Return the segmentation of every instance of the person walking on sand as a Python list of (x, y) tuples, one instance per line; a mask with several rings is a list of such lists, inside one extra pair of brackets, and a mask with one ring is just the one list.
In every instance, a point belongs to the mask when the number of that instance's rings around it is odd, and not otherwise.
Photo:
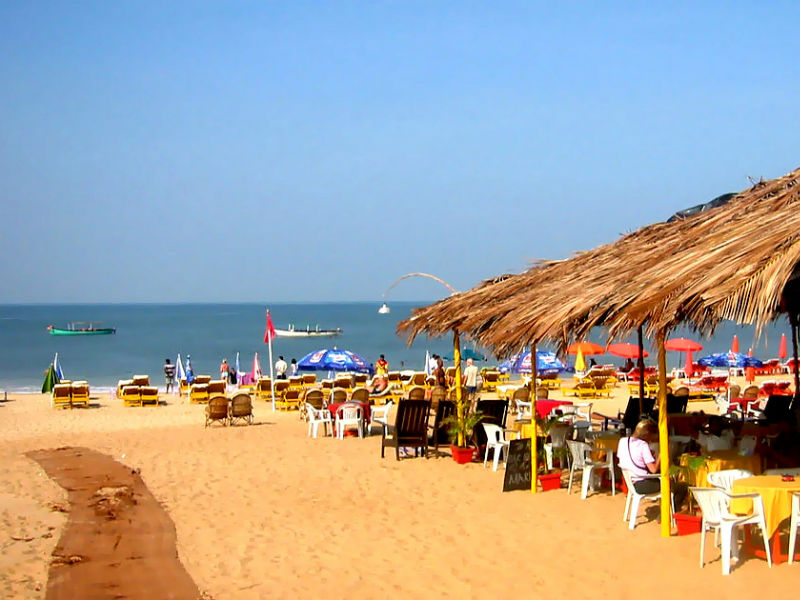
[(441, 356), (437, 356), (437, 365), (435, 370), (433, 374), (435, 381), (435, 385), (441, 387), (447, 388), (447, 384), (443, 360)]
[(473, 358), (468, 358), (466, 362), (466, 367), (464, 371), (466, 389), (470, 400), (474, 396), (477, 391), (478, 379), (478, 367), (474, 363)]
[(174, 392), (174, 379), (176, 371), (176, 366), (172, 364), (169, 358), (166, 358), (163, 368), (164, 376), (165, 374), (166, 389), (165, 393), (169, 393)]
[(294, 377), (298, 375), (298, 371), (299, 369), (296, 358), (292, 358), (291, 360), (290, 369), (290, 377)]
[(220, 379), (224, 381), (228, 382), (229, 376), (229, 372), (230, 368), (227, 362), (227, 358), (223, 358), (222, 362), (219, 368), (220, 374)]
[(375, 372), (377, 376), (387, 377), (388, 374), (389, 364), (384, 355), (381, 354), (378, 361), (375, 364)]
[(286, 379), (286, 375), (288, 367), (288, 365), (285, 360), (283, 356), (279, 356), (279, 360), (275, 363), (275, 367), (276, 379)]

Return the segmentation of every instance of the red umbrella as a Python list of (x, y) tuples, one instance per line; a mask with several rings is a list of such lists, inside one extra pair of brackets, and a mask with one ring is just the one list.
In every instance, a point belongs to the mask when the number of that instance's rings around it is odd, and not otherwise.
[(786, 335), (782, 334), (779, 346), (778, 357), (781, 359), (786, 359), (787, 355), (787, 342)]
[[(630, 343), (617, 343), (608, 345), (606, 349), (607, 352), (616, 356), (633, 359), (637, 359), (639, 356), (639, 349), (638, 345)], [(645, 350), (643, 350), (642, 357), (648, 357), (649, 353)]]
[(686, 352), (692, 352), (702, 350), (703, 346), (697, 342), (684, 338), (673, 338), (666, 341), (664, 345), (666, 350)]
[(597, 344), (590, 342), (580, 342), (572, 344), (567, 348), (567, 352), (571, 354), (577, 354), (579, 349), (583, 355), (605, 354), (605, 348)]
[(731, 346), (731, 352), (739, 354), (739, 340), (737, 335), (734, 335), (733, 338)]

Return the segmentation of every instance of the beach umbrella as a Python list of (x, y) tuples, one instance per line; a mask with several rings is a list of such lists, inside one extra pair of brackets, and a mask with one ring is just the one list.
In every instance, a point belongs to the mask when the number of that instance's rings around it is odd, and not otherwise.
[(664, 343), (664, 348), (667, 350), (685, 352), (692, 352), (702, 350), (703, 346), (697, 342), (684, 338), (671, 338)]
[(732, 340), (731, 349), (730, 349), (732, 353), (739, 353), (739, 340), (737, 335), (734, 335)]
[(180, 353), (178, 353), (176, 363), (176, 369), (174, 379), (175, 383), (179, 384), (182, 379), (186, 378), (186, 375), (182, 361)]
[[(610, 354), (624, 358), (637, 359), (639, 358), (639, 346), (631, 343), (615, 343), (607, 346), (606, 351)], [(642, 357), (648, 357), (649, 353), (645, 350), (642, 350)]]
[(686, 351), (686, 360), (684, 368), (684, 373), (686, 377), (690, 377), (693, 375), (694, 369), (693, 355), (692, 351)]
[(237, 382), (238, 382), (239, 378), (240, 368), (239, 353), (237, 350), (235, 361), (235, 370)]
[(191, 363), (191, 357), (187, 353), (187, 357), (185, 367), (185, 372), (187, 383), (190, 384), (194, 381), (195, 377)]
[(308, 354), (298, 361), (298, 368), (306, 370), (333, 371), (344, 371), (368, 373), (372, 373), (373, 370), (367, 361), (357, 354), (351, 351), (334, 347), (331, 349), (322, 349)]
[[(470, 358), (474, 360), (480, 361), (484, 361), (486, 360), (485, 356), (472, 349), (467, 348), (462, 351), (461, 356), (461, 360), (465, 360)], [(442, 357), (446, 360), (451, 360), (453, 359), (449, 356)]]
[(425, 372), (426, 376), (431, 376), (430, 361), (430, 353), (427, 349), (426, 351), (424, 367), (423, 371)]
[(787, 342), (786, 335), (782, 333), (779, 346), (778, 357), (781, 359), (786, 359), (787, 355)]
[(51, 393), (55, 385), (59, 383), (59, 379), (57, 375), (56, 371), (53, 365), (51, 364), (46, 371), (44, 380), (41, 388), (42, 393)]
[[(531, 351), (517, 354), (502, 362), (499, 367), (500, 372), (508, 372), (529, 373), (532, 371), (531, 358)], [(536, 353), (538, 373), (561, 372), (566, 368), (563, 362), (552, 352), (541, 351), (537, 350)]]
[(582, 349), (579, 347), (577, 350), (577, 354), (574, 367), (576, 372), (580, 372), (585, 371), (586, 367)]
[(63, 370), (62, 372), (61, 366), (58, 360), (58, 354), (56, 351), (54, 358), (53, 365), (54, 369), (59, 381), (63, 379), (64, 379)]
[(251, 377), (254, 382), (257, 382), (262, 376), (262, 372), (257, 352), (255, 352), (253, 362)]
[(697, 361), (700, 365), (708, 367), (743, 368), (754, 367), (761, 367), (763, 363), (758, 359), (739, 353), (727, 352), (729, 353), (715, 353), (702, 357)]
[(590, 342), (585, 341), (574, 343), (568, 346), (567, 352), (571, 354), (578, 354), (579, 352), (584, 356), (597, 355), (605, 353), (605, 348), (597, 344)]

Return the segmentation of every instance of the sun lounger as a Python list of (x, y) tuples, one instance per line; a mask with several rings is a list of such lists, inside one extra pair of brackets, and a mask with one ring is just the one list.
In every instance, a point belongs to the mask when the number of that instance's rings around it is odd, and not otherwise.
[(499, 371), (491, 370), (487, 370), (483, 375), (483, 380), (482, 389), (488, 392), (496, 391), (499, 381), (500, 375)]
[(143, 386), (139, 388), (140, 394), (140, 402), (141, 406), (150, 405), (155, 406), (159, 406), (159, 399), (158, 388), (154, 386)]
[(280, 410), (299, 410), (301, 405), (301, 389), (291, 389), (287, 388), (279, 398), (276, 395), (276, 407)]
[(211, 380), (207, 385), (207, 390), (209, 398), (218, 395), (226, 395), (226, 382), (223, 380)]
[(207, 403), (209, 400), (208, 387), (208, 383), (202, 383), (200, 384), (193, 384), (190, 388), (189, 394), (191, 403)]
[(571, 395), (581, 399), (588, 398), (593, 398), (597, 397), (597, 390), (593, 381), (580, 381), (572, 386), (561, 386), (561, 391), (564, 396)]
[(303, 387), (310, 387), (316, 385), (317, 378), (316, 374), (303, 374), (302, 379)]
[(212, 380), (211, 376), (207, 375), (197, 375), (194, 380), (193, 383), (200, 384), (207, 384)]
[(133, 379), (127, 379), (125, 380), (118, 380), (117, 389), (116, 394), (117, 398), (122, 398), (122, 392), (125, 387), (129, 386), (134, 385)]
[(258, 380), (255, 390), (256, 397), (262, 400), (267, 401), (271, 401), (272, 393), (272, 383), (270, 378), (262, 378)]
[(139, 386), (131, 385), (124, 387), (122, 391), (122, 400), (124, 406), (141, 406), (141, 401), (140, 390)]
[(52, 408), (71, 408), (71, 384), (58, 384), (53, 387), (52, 394)]
[(133, 375), (133, 385), (142, 386), (150, 386), (150, 380), (149, 375)]
[(71, 403), (73, 407), (78, 406), (89, 407), (90, 391), (88, 382), (84, 381), (75, 381), (70, 386)]

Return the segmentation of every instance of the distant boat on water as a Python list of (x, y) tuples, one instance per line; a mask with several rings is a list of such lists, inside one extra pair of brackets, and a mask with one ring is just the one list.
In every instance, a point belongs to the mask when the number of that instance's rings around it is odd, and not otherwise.
[(336, 337), (342, 333), (342, 328), (330, 329), (321, 329), (318, 324), (313, 330), (309, 325), (304, 329), (297, 329), (294, 324), (289, 324), (287, 329), (275, 329), (276, 336), (281, 337)]
[(102, 323), (98, 322), (72, 322), (67, 325), (67, 328), (58, 328), (52, 325), (48, 325), (47, 329), (52, 336), (66, 336), (89, 335), (106, 335), (115, 334), (116, 328), (110, 328), (96, 327)]

